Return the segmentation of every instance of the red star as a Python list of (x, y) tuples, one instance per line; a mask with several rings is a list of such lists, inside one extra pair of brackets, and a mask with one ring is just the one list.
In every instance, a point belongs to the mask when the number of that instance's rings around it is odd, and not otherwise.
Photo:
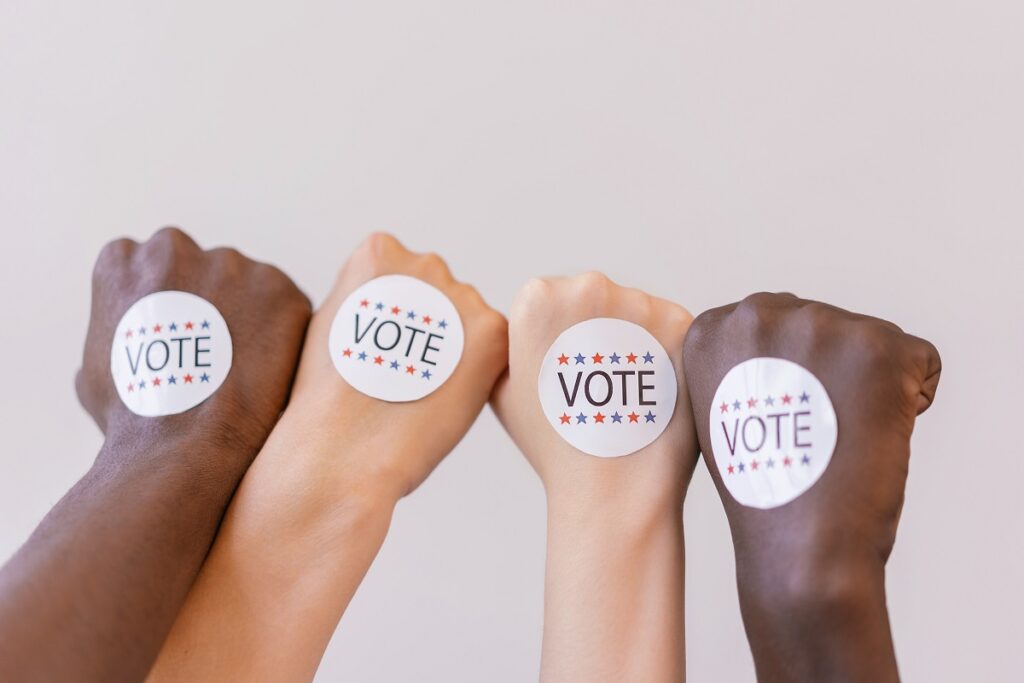
[(632, 412), (626, 417), (628, 417), (630, 422), (633, 423), (637, 423), (639, 416), (639, 415), (634, 412)]
[(183, 379), (185, 383), (192, 383), (193, 379), (193, 376), (189, 374), (186, 374)]
[(787, 394), (784, 394), (782, 398), (783, 404), (787, 405), (791, 403), (791, 401), (792, 397)]
[(378, 365), (382, 364), (384, 359), (379, 355), (374, 358), (374, 363)]
[(159, 377), (154, 377), (151, 383), (154, 386), (159, 386), (161, 385), (161, 381)]
[(568, 363), (569, 358), (563, 354), (558, 357), (559, 364), (562, 365), (567, 365)]
[(131, 383), (127, 386), (127, 391), (130, 393), (134, 391), (134, 385), (135, 384)]
[(391, 308), (391, 310), (392, 314), (397, 315), (401, 312), (401, 311), (400, 307), (395, 306)]
[(605, 419), (605, 416), (600, 412), (598, 412), (598, 413), (594, 415), (595, 423), (604, 423)]
[(632, 363), (635, 364), (636, 362), (637, 356), (631, 353), (626, 356), (627, 360), (628, 363)]
[(157, 324), (153, 326), (153, 332), (156, 333), (160, 333), (162, 330), (162, 326), (159, 324)]
[(406, 370), (407, 374), (415, 374), (415, 370), (414, 366), (406, 366)]
[(131, 329), (127, 330), (125, 334), (126, 338), (130, 338), (133, 337), (133, 333)]
[(759, 466), (759, 463), (756, 459), (751, 462), (751, 467), (753, 470), (757, 470)]
[(189, 322), (186, 322), (185, 327), (186, 330), (192, 330), (193, 328), (193, 324), (190, 320)]
[(748, 408), (753, 408), (757, 403), (757, 399), (755, 398), (749, 398), (747, 402)]
[(728, 411), (728, 404), (724, 403), (720, 406), (721, 413), (727, 413)]
[(788, 467), (790, 466), (792, 462), (791, 458), (787, 457), (785, 457), (783, 462), (784, 466)]
[(569, 424), (571, 417), (564, 413), (563, 414), (560, 418), (561, 424)]
[(734, 465), (729, 464), (727, 470), (730, 475), (734, 473), (735, 469)]
[(364, 299), (360, 301), (360, 307), (367, 308), (369, 303), (367, 299)]
[(601, 364), (603, 360), (603, 356), (599, 353), (595, 353), (592, 357), (593, 362), (596, 364)]
[(427, 315), (426, 315), (422, 317), (423, 322), (428, 325), (430, 325), (432, 321), (431, 317)]
[(345, 348), (342, 353), (344, 357), (351, 357), (352, 352), (350, 348)]

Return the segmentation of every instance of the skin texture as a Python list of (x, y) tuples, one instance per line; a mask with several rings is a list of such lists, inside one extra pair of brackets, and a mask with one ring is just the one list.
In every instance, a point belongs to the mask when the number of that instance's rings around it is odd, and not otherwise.
[[(916, 416), (931, 406), (941, 369), (938, 353), (930, 343), (904, 333), (891, 323), (786, 294), (759, 293), (734, 304), (707, 311), (696, 319), (685, 341), (684, 358), (701, 448), (728, 515), (734, 543), (741, 607), (759, 681), (897, 681), (898, 674), (885, 601), (884, 567), (894, 544), (909, 463), (910, 439)], [(768, 511), (740, 505), (723, 485), (710, 444), (708, 410), (722, 377), (736, 364), (753, 357), (777, 357), (797, 362), (819, 378), (831, 398), (838, 420), (838, 439), (832, 460), (818, 481), (797, 499)]]
[(685, 675), (684, 618), (684, 568), (682, 504), (697, 459), (697, 443), (681, 363), (674, 361), (679, 389), (674, 417), (657, 440), (634, 454), (613, 458), (592, 457), (572, 447), (548, 424), (538, 400), (537, 381), (542, 359), (557, 336), (574, 324), (597, 316), (629, 320), (647, 329), (671, 355), (680, 348), (692, 318), (684, 308), (637, 290), (621, 287), (596, 272), (575, 277), (529, 281), (520, 292), (511, 311), (509, 372), (496, 389), (492, 402), (499, 419), (542, 479), (548, 502), (548, 539), (545, 590), (545, 619), (541, 675), (543, 681), (680, 681)]
[[(414, 490), (461, 439), (486, 403), (493, 385), (507, 363), (507, 324), (503, 316), (487, 306), (476, 290), (455, 280), (439, 256), (410, 253), (390, 235), (372, 235), (351, 255), (329, 296), (311, 322), (291, 403), (239, 488), (211, 552), (152, 673), (152, 681), (291, 681), (312, 679), (334, 629), (385, 538), (396, 501)], [(359, 393), (339, 376), (328, 353), (328, 335), (335, 313), (347, 295), (364, 282), (385, 274), (409, 274), (438, 288), (455, 304), (464, 325), (465, 345), (461, 361), (447, 382), (422, 400), (391, 404)]]
[[(266, 438), (285, 404), (310, 311), (308, 300), (280, 270), (250, 260), (231, 249), (202, 250), (182, 231), (166, 228), (141, 245), (126, 239), (109, 243), (100, 254), (94, 271), (92, 312), (82, 364), (76, 383), (79, 399), (106, 435), (104, 444), (91, 469), (51, 511), (29, 539), (0, 572), (0, 681), (132, 681), (145, 677), (213, 539), (217, 525), (240, 478)], [(171, 289), (193, 292), (216, 305), (229, 326), (234, 346), (234, 363), (223, 385), (207, 400), (181, 415), (142, 418), (130, 412), (117, 397), (110, 373), (110, 344), (118, 321), (131, 304), (148, 293)]]

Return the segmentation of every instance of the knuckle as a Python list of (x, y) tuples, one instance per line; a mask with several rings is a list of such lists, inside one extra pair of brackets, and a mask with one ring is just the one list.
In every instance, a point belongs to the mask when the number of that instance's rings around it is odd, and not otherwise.
[(577, 276), (574, 280), (576, 285), (587, 291), (600, 291), (609, 289), (611, 285), (611, 281), (604, 273), (597, 271), (588, 271)]
[(164, 244), (183, 245), (192, 242), (191, 238), (180, 228), (173, 226), (166, 226), (156, 231), (147, 242), (154, 244)]
[(747, 296), (738, 303), (732, 316), (742, 324), (758, 328), (768, 323), (769, 306), (775, 295), (765, 292), (759, 292)]
[(525, 312), (548, 300), (551, 296), (552, 292), (552, 284), (547, 280), (540, 278), (531, 278), (520, 288), (513, 300), (511, 308), (511, 313), (513, 318), (517, 318)]
[(402, 248), (401, 244), (394, 236), (389, 233), (383, 232), (373, 232), (366, 237), (360, 246), (360, 249), (372, 255), (379, 256), (394, 250)]

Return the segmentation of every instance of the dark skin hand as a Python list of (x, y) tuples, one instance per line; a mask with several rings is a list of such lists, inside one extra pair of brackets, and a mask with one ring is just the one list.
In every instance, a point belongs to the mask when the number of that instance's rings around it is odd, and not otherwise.
[[(885, 600), (884, 567), (893, 547), (903, 502), (914, 419), (931, 405), (938, 383), (941, 359), (932, 344), (907, 334), (891, 323), (785, 294), (760, 293), (736, 303), (705, 312), (692, 324), (684, 345), (684, 359), (701, 448), (724, 505), (733, 535), (741, 609), (759, 681), (899, 681)], [(709, 429), (709, 413), (714, 394), (724, 375), (737, 364), (753, 357), (776, 357), (796, 362), (817, 376), (830, 396), (838, 419), (838, 440), (830, 464), (815, 484), (790, 503), (764, 510), (739, 504), (726, 488), (713, 459), (729, 455), (712, 453)]]
[[(276, 268), (250, 260), (232, 249), (203, 250), (179, 229), (163, 229), (143, 244), (121, 239), (105, 246), (94, 269), (92, 310), (81, 370), (75, 382), (79, 398), (106, 436), (93, 466), (47, 515), (29, 539), (0, 571), (0, 681), (137, 681), (145, 678), (203, 561), (233, 491), (284, 409), (310, 313), (310, 303), (289, 278)], [(199, 295), (214, 305), (227, 320), (235, 356), (223, 385), (204, 402), (176, 416), (141, 417), (128, 410), (118, 397), (110, 373), (111, 340), (121, 316), (140, 297), (161, 290), (181, 290)]]

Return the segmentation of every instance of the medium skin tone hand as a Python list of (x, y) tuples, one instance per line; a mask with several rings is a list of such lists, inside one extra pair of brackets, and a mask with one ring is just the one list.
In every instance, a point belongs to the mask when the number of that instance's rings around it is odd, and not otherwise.
[[(94, 270), (92, 312), (81, 370), (76, 382), (79, 399), (105, 433), (105, 442), (91, 469), (49, 513), (26, 543), (0, 571), (0, 681), (117, 681), (142, 679), (148, 671), (205, 556), (232, 493), (284, 407), (310, 313), (309, 301), (282, 272), (227, 249), (202, 250), (180, 230), (164, 229), (143, 244), (121, 239), (104, 247)], [(140, 297), (160, 290), (183, 290), (204, 297), (222, 313), (233, 339), (234, 361), (224, 384), (204, 402), (181, 414), (144, 418), (129, 411), (117, 396), (110, 372), (111, 339), (122, 314)]]
[[(487, 306), (473, 287), (455, 281), (440, 257), (411, 253), (389, 235), (371, 235), (345, 264), (330, 295), (312, 319), (290, 405), (239, 488), (212, 550), (151, 675), (153, 681), (291, 681), (312, 679), (337, 623), (384, 540), (396, 502), (416, 488), (462, 437), (480, 412), (507, 361), (507, 325), (503, 316)], [(359, 393), (338, 374), (328, 353), (328, 335), (336, 311), (348, 294), (366, 281), (385, 274), (405, 274), (421, 279), (442, 291), (456, 306), (464, 327), (465, 343), (461, 361), (446, 383), (421, 400), (391, 404)]]
[[(679, 351), (692, 318), (684, 308), (637, 290), (620, 287), (598, 273), (569, 278), (530, 281), (520, 292), (511, 311), (509, 372), (496, 389), (492, 402), (501, 422), (542, 479), (548, 502), (548, 529), (544, 627), (541, 679), (547, 681), (680, 681), (685, 677), (684, 616), (684, 568), (682, 504), (697, 459), (697, 445)], [(641, 450), (623, 457), (600, 458), (579, 451), (559, 436), (543, 415), (538, 396), (538, 376), (543, 358), (558, 335), (576, 323), (596, 317), (618, 318), (636, 323), (652, 334), (673, 358), (679, 389), (673, 418), (659, 438)]]
[[(759, 681), (897, 681), (898, 675), (885, 600), (884, 567), (894, 544), (909, 463), (910, 439), (916, 417), (930, 406), (940, 377), (940, 358), (931, 343), (906, 334), (891, 323), (789, 295), (762, 293), (700, 315), (686, 338), (684, 356), (700, 442), (729, 519), (734, 542), (741, 607)], [(709, 431), (710, 405), (722, 377), (736, 364), (752, 357), (777, 357), (797, 362), (819, 378), (832, 401), (838, 421), (838, 439), (832, 459), (819, 480), (798, 498), (781, 506), (765, 510), (740, 505), (725, 488), (714, 459), (729, 456), (712, 452)]]

